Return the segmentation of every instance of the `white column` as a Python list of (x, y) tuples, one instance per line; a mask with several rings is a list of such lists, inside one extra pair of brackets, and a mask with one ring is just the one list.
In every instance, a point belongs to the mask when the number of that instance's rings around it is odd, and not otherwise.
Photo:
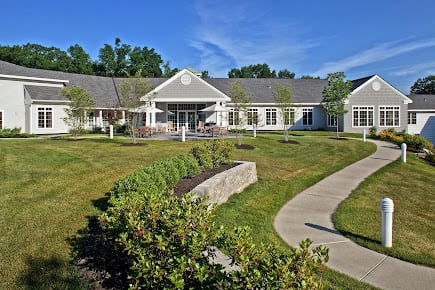
[(125, 123), (125, 111), (124, 110), (120, 113), (122, 113), (122, 116), (120, 122), (121, 120), (121, 125), (124, 125)]
[(100, 122), (99, 126), (102, 128), (103, 128), (103, 111), (101, 110), (99, 110), (99, 114)]

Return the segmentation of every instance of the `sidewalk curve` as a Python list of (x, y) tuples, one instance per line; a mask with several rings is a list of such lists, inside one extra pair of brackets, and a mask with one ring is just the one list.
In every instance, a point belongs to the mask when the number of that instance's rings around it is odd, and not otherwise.
[(335, 229), (332, 220), (332, 215), (339, 204), (344, 199), (366, 178), (379, 169), (400, 157), (401, 151), (397, 146), (381, 141), (371, 141), (376, 143), (378, 149), (374, 154), (351, 165), (335, 173), (297, 195), (283, 206), (275, 218), (274, 227), (283, 240), (293, 247), (298, 247), (300, 241), (308, 237), (312, 240), (314, 245), (322, 244), (329, 248), (329, 259), (327, 266), (356, 279), (384, 289), (435, 289), (435, 269), (410, 263), (378, 253), (358, 245), (342, 235)]

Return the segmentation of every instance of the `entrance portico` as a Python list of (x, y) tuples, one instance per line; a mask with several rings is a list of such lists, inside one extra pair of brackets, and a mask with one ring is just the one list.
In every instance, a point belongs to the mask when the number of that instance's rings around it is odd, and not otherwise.
[(151, 127), (155, 127), (158, 121), (165, 126), (168, 121), (172, 121), (175, 130), (181, 130), (181, 126), (185, 126), (188, 131), (196, 131), (199, 121), (206, 123), (217, 122), (225, 126), (227, 118), (222, 117), (222, 113), (216, 112), (203, 112), (202, 109), (214, 104), (225, 106), (225, 104), (231, 100), (229, 97), (186, 69), (184, 69), (171, 78), (158, 86), (140, 100), (147, 102), (164, 112), (160, 113), (150, 113), (150, 123)]

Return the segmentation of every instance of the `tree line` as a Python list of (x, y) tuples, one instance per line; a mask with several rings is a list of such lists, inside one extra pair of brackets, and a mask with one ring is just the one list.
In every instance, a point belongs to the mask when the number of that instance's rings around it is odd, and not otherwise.
[(176, 74), (179, 70), (176, 68), (171, 69), (169, 61), (164, 62), (160, 54), (157, 53), (154, 48), (134, 46), (122, 43), (120, 39), (116, 37), (114, 45), (109, 44), (105, 44), (99, 51), (98, 59), (94, 62), (84, 48), (77, 44), (71, 46), (65, 51), (53, 46), (49, 47), (38, 44), (28, 43), (23, 45), (3, 46), (0, 45), (0, 60), (6, 61), (21, 66), (33, 68), (60, 71), (64, 72), (114, 77), (120, 77), (133, 76), (140, 71), (142, 77), (170, 77)]

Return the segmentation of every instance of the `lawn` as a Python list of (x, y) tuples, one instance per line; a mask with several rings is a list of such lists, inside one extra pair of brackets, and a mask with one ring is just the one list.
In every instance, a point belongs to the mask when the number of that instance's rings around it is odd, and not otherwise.
[[(145, 146), (120, 146), (127, 141), (121, 139), (111, 140), (99, 138), (78, 141), (37, 139), (17, 140), (0, 140), (0, 165), (2, 176), (2, 185), (0, 191), (0, 268), (0, 289), (26, 288), (31, 289), (74, 289), (86, 287), (72, 265), (73, 253), (73, 242), (86, 227), (88, 218), (98, 213), (107, 193), (116, 180), (129, 174), (137, 167), (149, 164), (154, 160), (187, 152), (192, 145), (192, 141), (184, 143), (176, 141), (147, 141)], [(234, 159), (256, 161), (259, 181), (244, 192), (231, 198), (228, 204), (219, 207), (216, 212), (216, 220), (228, 227), (235, 225), (249, 225), (254, 228), (257, 241), (279, 241), (272, 227), (273, 217), (282, 205), (300, 191), (335, 171), (373, 152), (375, 145), (354, 140), (334, 140), (324, 137), (290, 136), (300, 144), (283, 144), (278, 142), (282, 137), (276, 134), (259, 134), (257, 138), (245, 137), (244, 142), (256, 146), (255, 150), (237, 150), (233, 155)], [(335, 288), (360, 288), (364, 285), (333, 272), (326, 274)]]
[[(365, 180), (339, 207), (334, 216), (334, 220), (336, 227), (351, 239), (364, 246), (383, 253), (408, 261), (435, 267), (435, 196), (435, 167), (417, 157), (412, 153), (408, 153), (406, 165), (399, 160), (387, 166)], [(380, 202), (383, 197), (390, 197), (394, 202), (393, 225), (393, 246), (389, 248), (382, 247), (380, 230), (381, 224)]]

